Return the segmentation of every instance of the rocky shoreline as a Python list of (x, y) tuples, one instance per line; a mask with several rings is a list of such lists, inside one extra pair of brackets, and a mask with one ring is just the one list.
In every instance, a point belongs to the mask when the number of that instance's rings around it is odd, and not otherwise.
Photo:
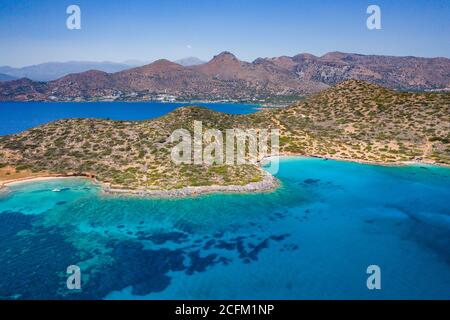
[(179, 198), (214, 193), (241, 193), (264, 192), (271, 192), (278, 188), (280, 184), (278, 180), (270, 174), (262, 170), (264, 176), (262, 180), (257, 182), (252, 182), (245, 185), (231, 185), (223, 186), (219, 185), (205, 186), (191, 186), (178, 189), (172, 189), (166, 190), (162, 189), (150, 190), (136, 190), (130, 189), (112, 188), (109, 183), (104, 183), (96, 179), (94, 176), (85, 174), (81, 175), (70, 174), (64, 175), (59, 174), (55, 175), (31, 177), (17, 179), (0, 182), (0, 190), (3, 192), (7, 192), (7, 186), (21, 183), (34, 182), (49, 180), (69, 178), (83, 178), (91, 180), (94, 183), (101, 186), (103, 194), (110, 195), (124, 195), (148, 197), (159, 198)]
[[(358, 159), (354, 159), (341, 157), (330, 155), (305, 155), (294, 153), (285, 152), (280, 154), (279, 158), (285, 158), (292, 157), (296, 158), (300, 157), (309, 158), (314, 158), (326, 160), (342, 161), (346, 162), (350, 162), (369, 165), (375, 165), (380, 166), (393, 167), (413, 165), (428, 165), (442, 167), (450, 168), (449, 164), (432, 161), (425, 159), (420, 159), (405, 161), (386, 162), (384, 161), (374, 161)], [(262, 160), (270, 160), (270, 156)]]
[(264, 177), (261, 181), (253, 182), (241, 186), (237, 185), (219, 186), (221, 185), (203, 186), (191, 186), (178, 189), (164, 190), (136, 190), (112, 188), (108, 185), (102, 184), (103, 193), (109, 195), (128, 195), (157, 198), (179, 198), (196, 196), (213, 193), (242, 193), (265, 192), (272, 192), (280, 186), (278, 179), (266, 172), (264, 172)]

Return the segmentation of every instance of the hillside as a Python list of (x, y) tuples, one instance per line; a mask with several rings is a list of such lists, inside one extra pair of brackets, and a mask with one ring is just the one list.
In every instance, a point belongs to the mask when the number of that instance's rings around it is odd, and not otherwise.
[[(419, 161), (450, 165), (450, 93), (398, 93), (366, 82), (350, 80), (324, 91), (288, 108), (267, 110), (251, 115), (235, 115), (225, 114), (198, 107), (188, 107), (180, 108), (162, 117), (146, 121), (115, 121), (95, 119), (70, 119), (53, 122), (21, 133), (0, 138), (0, 165), (13, 175), (17, 170), (27, 172), (31, 175), (62, 173), (95, 176), (99, 181), (111, 183), (113, 187), (131, 189), (176, 189), (189, 186), (228, 185), (242, 185), (263, 180), (263, 172), (255, 165), (232, 166), (218, 165), (176, 165), (171, 161), (170, 152), (173, 146), (169, 139), (171, 133), (176, 129), (184, 128), (192, 132), (194, 120), (202, 121), (204, 128), (226, 129), (233, 128), (277, 128), (281, 130), (280, 144), (282, 153), (325, 157), (377, 163), (397, 163), (407, 161)], [(7, 180), (8, 176), (2, 175), (1, 180)]]
[(80, 73), (67, 75), (61, 78), (46, 83), (29, 81), (26, 88), (21, 86), (24, 79), (0, 83), (0, 101), (32, 100), (57, 101), (113, 100), (122, 101), (142, 101), (155, 100), (161, 95), (170, 95), (179, 100), (216, 100), (257, 101), (263, 103), (274, 101), (286, 105), (308, 94), (316, 93), (349, 79), (366, 81), (400, 91), (415, 91), (450, 90), (450, 58), (425, 58), (364, 55), (333, 52), (319, 57), (309, 54), (300, 54), (293, 57), (259, 58), (251, 62), (242, 61), (229, 52), (222, 52), (206, 63), (195, 65), (185, 66), (163, 59), (154, 62), (150, 64), (113, 73), (91, 70)]
[(344, 159), (352, 159), (371, 162), (428, 161), (450, 165), (450, 93), (399, 93), (363, 81), (349, 80), (311, 97), (305, 101), (288, 108), (273, 111), (273, 118), (284, 128), (283, 151), (288, 152)]
[(145, 121), (114, 121), (94, 119), (70, 119), (53, 122), (15, 135), (0, 137), (0, 161), (2, 168), (11, 165), (16, 168), (29, 171), (30, 175), (41, 172), (95, 176), (99, 181), (111, 183), (114, 188), (141, 189), (170, 189), (188, 186), (205, 186), (214, 184), (225, 185), (242, 185), (262, 180), (263, 174), (259, 168), (248, 165), (236, 167), (228, 167), (216, 165), (210, 167), (202, 166), (176, 165), (171, 161), (170, 152), (174, 144), (170, 144), (170, 135), (175, 129), (184, 128), (192, 131), (194, 120), (203, 121), (204, 126), (230, 127), (239, 121), (240, 116), (217, 113), (203, 108), (188, 107), (178, 109), (161, 118)]

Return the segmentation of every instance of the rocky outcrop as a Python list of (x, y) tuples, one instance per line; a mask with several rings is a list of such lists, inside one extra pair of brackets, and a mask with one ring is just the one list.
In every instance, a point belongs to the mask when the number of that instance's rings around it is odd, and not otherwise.
[(103, 185), (103, 192), (107, 194), (126, 195), (131, 195), (147, 197), (164, 198), (176, 198), (189, 197), (212, 193), (241, 193), (264, 192), (274, 191), (279, 185), (279, 181), (274, 177), (268, 173), (265, 172), (262, 180), (257, 182), (252, 182), (245, 185), (223, 185), (201, 186), (190, 186), (178, 189), (160, 190), (147, 190), (143, 189), (139, 190), (122, 189), (112, 188), (106, 184)]

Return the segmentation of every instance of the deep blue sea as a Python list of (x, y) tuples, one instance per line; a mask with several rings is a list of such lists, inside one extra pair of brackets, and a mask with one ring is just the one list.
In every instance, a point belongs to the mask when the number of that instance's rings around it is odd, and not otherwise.
[[(450, 169), (430, 166), (387, 167), (309, 158), (283, 158), (277, 176), (282, 183), (281, 188), (270, 194), (218, 194), (185, 199), (160, 200), (102, 195), (96, 186), (84, 179), (70, 179), (18, 184), (0, 194), (0, 298), (111, 299), (404, 299), (450, 299)], [(82, 273), (82, 291), (69, 291), (66, 287), (66, 267), (78, 264)], [(368, 265), (378, 265), (381, 269), (381, 290), (367, 290)]]
[(257, 112), (259, 105), (222, 103), (172, 103), (150, 102), (140, 102), (130, 103), (120, 102), (58, 103), (24, 102), (0, 102), (0, 136), (19, 132), (48, 122), (66, 118), (99, 118), (117, 120), (145, 120), (161, 116), (179, 107), (189, 105), (204, 106), (217, 111), (238, 114), (243, 114)]

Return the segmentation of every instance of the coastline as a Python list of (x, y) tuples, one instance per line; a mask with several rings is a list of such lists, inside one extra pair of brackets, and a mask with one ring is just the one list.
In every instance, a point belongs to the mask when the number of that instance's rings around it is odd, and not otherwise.
[[(422, 160), (415, 160), (394, 162), (372, 161), (358, 159), (354, 159), (344, 158), (332, 156), (310, 155), (297, 154), (293, 153), (283, 153), (278, 157), (282, 158), (286, 158), (290, 157), (297, 158), (313, 158), (327, 160), (331, 160), (349, 162), (357, 163), (361, 164), (382, 166), (391, 167), (396, 167), (418, 165), (428, 165), (447, 168), (450, 168), (450, 164), (441, 163), (437, 163), (432, 161)], [(271, 157), (267, 157), (262, 160), (270, 160)]]
[(153, 198), (180, 198), (196, 196), (214, 193), (238, 193), (271, 192), (276, 190), (281, 185), (277, 178), (264, 171), (264, 178), (260, 181), (251, 183), (244, 185), (229, 185), (223, 186), (219, 185), (203, 186), (190, 186), (178, 189), (171, 189), (167, 190), (163, 189), (147, 190), (143, 189), (139, 190), (116, 188), (111, 188), (109, 184), (99, 181), (94, 177), (86, 175), (63, 175), (32, 177), (9, 180), (0, 182), (0, 191), (7, 191), (7, 187), (10, 186), (19, 184), (62, 179), (79, 178), (87, 179), (100, 186), (103, 194), (108, 195), (116, 195), (139, 196)]
[(203, 186), (190, 186), (177, 189), (172, 189), (166, 190), (162, 189), (148, 190), (133, 190), (127, 189), (111, 188), (108, 184), (100, 183), (102, 187), (102, 193), (108, 195), (117, 195), (136, 196), (154, 198), (184, 198), (216, 193), (265, 193), (275, 191), (280, 185), (279, 180), (267, 172), (265, 172), (264, 178), (260, 181), (251, 183), (244, 185), (227, 185), (223, 186), (219, 185)]
[(254, 106), (257, 110), (260, 107), (267, 108), (276, 107), (285, 107), (291, 104), (276, 104), (278, 103), (271, 104), (255, 101), (234, 101), (212, 100), (181, 100), (171, 101), (149, 100), (5, 100), (0, 102), (9, 103), (47, 103), (51, 104), (58, 103), (110, 103), (150, 103), (173, 104), (179, 104), (183, 106), (185, 105), (188, 106), (198, 104), (233, 104)]
[[(181, 198), (197, 196), (216, 193), (262, 193), (273, 192), (281, 186), (280, 181), (273, 175), (261, 169), (264, 174), (264, 178), (260, 181), (251, 183), (244, 185), (229, 185), (191, 186), (185, 187), (178, 189), (157, 189), (153, 190), (139, 189), (112, 188), (109, 183), (105, 183), (97, 180), (94, 175), (88, 174), (82, 174), (78, 175), (72, 174), (62, 174), (43, 176), (29, 177), (0, 181), (0, 192), (7, 190), (7, 187), (18, 184), (52, 180), (76, 178), (82, 178), (87, 179), (100, 186), (102, 194), (107, 195), (113, 195), (136, 196), (154, 198)], [(431, 162), (432, 161), (413, 161), (391, 162), (379, 162), (354, 159), (350, 159), (312, 155), (304, 155), (289, 153), (283, 153), (278, 158), (294, 158), (317, 159), (352, 162), (369, 165), (374, 165), (392, 167), (396, 167), (416, 165), (430, 165), (440, 167), (450, 168), (450, 165)], [(261, 159), (260, 164), (263, 165), (274, 158), (272, 155)]]
[(24, 183), (34, 182), (45, 181), (74, 178), (78, 176), (50, 176), (46, 177), (44, 176), (42, 177), (34, 177), (18, 179), (14, 180), (10, 180), (0, 183), (0, 187), (5, 187), (19, 184)]
[(33, 176), (23, 177), (15, 179), (0, 181), (0, 190), (4, 190), (5, 189), (9, 186), (11, 186), (24, 183), (29, 183), (43, 181), (47, 181), (63, 179), (79, 178), (83, 178), (91, 180), (95, 182), (97, 182), (92, 176), (83, 174), (79, 175), (78, 175), (70, 173), (68, 174), (49, 174), (37, 176)]

